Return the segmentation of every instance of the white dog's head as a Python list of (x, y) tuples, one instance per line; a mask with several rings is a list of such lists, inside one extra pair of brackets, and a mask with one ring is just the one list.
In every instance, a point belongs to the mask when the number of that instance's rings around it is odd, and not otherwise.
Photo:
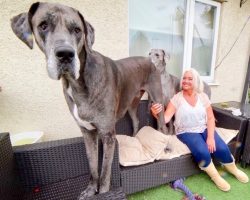
[(150, 57), (152, 62), (156, 67), (160, 72), (161, 70), (161, 72), (165, 70), (165, 67), (168, 62), (169, 62), (170, 58), (169, 54), (167, 53), (162, 49), (151, 49), (151, 51), (149, 53), (149, 57)]

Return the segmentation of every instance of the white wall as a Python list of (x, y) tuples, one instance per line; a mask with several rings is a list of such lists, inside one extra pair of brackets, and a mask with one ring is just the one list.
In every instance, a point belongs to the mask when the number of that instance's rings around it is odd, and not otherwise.
[[(0, 46), (0, 84), (2, 88), (0, 95), (0, 131), (5, 131), (15, 133), (24, 131), (41, 130), (45, 132), (45, 139), (54, 139), (72, 137), (81, 135), (80, 131), (70, 114), (64, 98), (60, 81), (51, 80), (47, 75), (45, 59), (37, 45), (34, 46), (34, 50), (30, 50), (24, 43), (15, 36), (10, 27), (10, 18), (22, 12), (27, 12), (31, 4), (37, 1), (27, 0), (21, 1), (17, 0), (9, 1), (1, 0), (0, 7), (1, 7), (0, 34), (1, 41)], [(96, 35), (96, 39), (93, 48), (107, 56), (117, 59), (128, 55), (127, 1), (123, 0), (103, 0), (99, 1), (93, 0), (65, 0), (63, 1), (56, 1), (75, 8), (79, 10), (87, 20), (95, 27)]]
[[(22, 12), (27, 12), (31, 4), (37, 1), (27, 0), (20, 1), (18, 0), (1, 0), (0, 5), (1, 8), (0, 19), (0, 84), (3, 90), (0, 94), (0, 131), (4, 131), (14, 133), (25, 131), (40, 130), (45, 132), (45, 139), (50, 140), (78, 136), (82, 135), (70, 114), (63, 96), (61, 85), (60, 81), (56, 81), (49, 79), (46, 70), (46, 63), (43, 55), (35, 44), (34, 50), (31, 50), (15, 36), (10, 27), (10, 18)], [(88, 21), (95, 27), (96, 35), (96, 40), (93, 48), (101, 53), (114, 59), (116, 59), (128, 56), (128, 5), (127, 0), (59, 0), (56, 1), (71, 6), (79, 10)], [(240, 101), (242, 92), (249, 53), (250, 33), (250, 23), (249, 21), (238, 41), (230, 53), (215, 72), (217, 86), (212, 86), (212, 102), (218, 102), (231, 100)], [(217, 64), (228, 51), (235, 40), (247, 18), (250, 14), (250, 1), (248, 1), (239, 9), (240, 0), (230, 0), (222, 5), (220, 32), (217, 61)]]
[[(239, 101), (241, 100), (247, 68), (250, 51), (250, 18), (247, 24), (244, 29), (239, 38), (230, 52), (221, 64), (215, 71), (215, 82), (220, 85), (212, 87), (212, 102), (233, 101)], [(227, 2), (222, 4), (219, 39), (218, 46), (216, 65), (218, 65), (222, 59), (229, 51), (239, 34), (248, 18), (250, 17), (250, 3), (248, 0), (240, 9), (240, 0), (230, 0)]]

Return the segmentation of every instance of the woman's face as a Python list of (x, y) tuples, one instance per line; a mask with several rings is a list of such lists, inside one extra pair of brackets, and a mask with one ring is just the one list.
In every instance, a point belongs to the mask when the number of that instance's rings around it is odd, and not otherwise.
[(193, 81), (193, 76), (191, 72), (187, 71), (186, 73), (185, 71), (182, 81), (182, 89), (185, 90), (193, 90), (194, 86)]

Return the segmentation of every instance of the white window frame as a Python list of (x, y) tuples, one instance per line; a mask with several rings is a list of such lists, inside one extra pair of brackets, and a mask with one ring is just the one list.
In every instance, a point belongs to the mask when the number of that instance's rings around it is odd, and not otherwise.
[(214, 82), (215, 63), (216, 61), (217, 46), (218, 38), (219, 24), (220, 14), (221, 4), (217, 2), (210, 0), (187, 0), (187, 11), (186, 16), (185, 31), (184, 54), (183, 63), (183, 67), (182, 65), (183, 70), (191, 68), (192, 48), (193, 32), (193, 28), (195, 12), (195, 2), (198, 2), (207, 4), (216, 7), (216, 14), (214, 20), (214, 33), (212, 54), (211, 67), (211, 72), (210, 76), (202, 76), (203, 80), (209, 83)]
[(187, 4), (186, 11), (185, 25), (184, 42), (183, 62), (182, 71), (183, 71), (192, 67), (191, 65), (192, 53), (193, 30), (195, 11), (195, 2), (198, 2), (207, 4), (216, 7), (216, 12), (214, 20), (214, 28), (212, 54), (211, 67), (211, 71), (210, 76), (202, 76), (202, 79), (208, 83), (210, 83), (214, 82), (214, 76), (216, 57), (218, 36), (220, 15), (221, 3), (210, 0), (186, 0)]

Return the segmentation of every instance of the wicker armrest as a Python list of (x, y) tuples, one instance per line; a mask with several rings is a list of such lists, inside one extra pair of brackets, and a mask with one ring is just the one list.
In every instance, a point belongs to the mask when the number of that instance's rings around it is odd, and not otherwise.
[(241, 128), (245, 128), (246, 126), (246, 122), (247, 120), (243, 117), (239, 116), (235, 116), (229, 111), (221, 109), (214, 107), (213, 106), (213, 110), (216, 121), (216, 125), (219, 127), (221, 127), (231, 129), (236, 129), (234, 130)]
[(248, 119), (247, 131), (246, 129), (246, 134), (244, 142), (245, 142), (244, 144), (244, 148), (243, 150), (241, 164), (243, 168), (244, 166), (244, 169), (247, 165), (248, 164), (249, 166), (250, 162), (250, 122)]
[(9, 137), (8, 133), (1, 133), (0, 136), (0, 194), (1, 198), (4, 197), (8, 199), (11, 193), (11, 179), (13, 179), (12, 170), (9, 169), (13, 168), (12, 164), (13, 158), (13, 154), (12, 149), (10, 145)]
[(232, 115), (230, 111), (224, 110), (219, 108), (213, 107), (213, 109), (216, 121), (216, 126), (219, 127), (230, 129), (240, 130), (239, 131), (239, 133), (237, 135), (229, 144), (230, 149), (236, 160), (236, 161), (240, 161), (241, 159), (242, 149), (244, 142), (246, 132), (247, 124), (247, 119), (243, 117), (239, 116), (236, 116)]
[(15, 164), (13, 154), (13, 152), (10, 140), (9, 133), (0, 133), (0, 198), (6, 200), (11, 200), (18, 199), (22, 198), (22, 193), (20, 187), (20, 183), (15, 171)]
[[(89, 174), (89, 167), (84, 143), (82, 137), (78, 137), (76, 138), (65, 139), (61, 140), (44, 142), (30, 145), (26, 145), (14, 148), (14, 156), (17, 164), (17, 168), (19, 173), (22, 184), (27, 192), (39, 186), (49, 185), (55, 183), (69, 179), (81, 176), (85, 176)], [(120, 187), (120, 176), (119, 165), (118, 150), (116, 149), (113, 163), (112, 168), (112, 177), (111, 184), (116, 187)]]
[(82, 138), (74, 138), (70, 139), (66, 139), (62, 140), (45, 142), (28, 145), (21, 146), (14, 148), (14, 155), (19, 173), (21, 181), (26, 190), (26, 191), (35, 188), (33, 187), (49, 184), (88, 173), (88, 163), (86, 159), (86, 153)]

